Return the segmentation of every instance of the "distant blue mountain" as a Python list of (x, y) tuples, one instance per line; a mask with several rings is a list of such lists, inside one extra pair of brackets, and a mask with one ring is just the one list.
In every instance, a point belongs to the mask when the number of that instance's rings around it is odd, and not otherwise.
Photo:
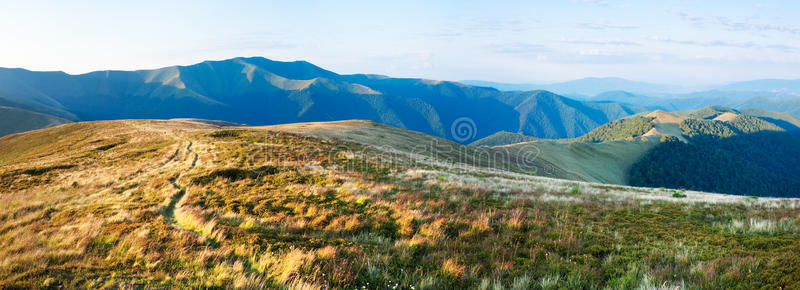
[(576, 80), (559, 83), (545, 84), (513, 84), (471, 80), (461, 81), (464, 83), (479, 86), (491, 87), (506, 91), (548, 90), (562, 95), (580, 97), (592, 96), (609, 91), (625, 91), (640, 94), (660, 95), (683, 92), (686, 90), (677, 86), (634, 81), (612, 77), (600, 78), (590, 77)]
[(793, 80), (773, 79), (760, 79), (762, 80), (757, 80), (738, 82), (733, 83), (718, 87), (715, 89), (726, 91), (750, 91), (769, 92), (787, 94), (796, 95), (794, 96), (800, 97), (800, 79)]
[(586, 99), (593, 101), (600, 102), (604, 101), (615, 102), (632, 106), (636, 106), (673, 111), (694, 110), (710, 106), (719, 105), (739, 109), (758, 109), (791, 114), (800, 117), (800, 96), (778, 92), (758, 91), (728, 91), (713, 90), (681, 94), (673, 94), (661, 97), (655, 97), (622, 91), (612, 91), (602, 93)]

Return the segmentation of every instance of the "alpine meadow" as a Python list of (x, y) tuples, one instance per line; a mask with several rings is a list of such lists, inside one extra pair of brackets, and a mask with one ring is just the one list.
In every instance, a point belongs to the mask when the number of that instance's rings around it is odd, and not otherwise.
[(0, 160), (0, 289), (154, 289), (800, 289), (800, 70), (800, 4), (790, 1), (511, 1), (488, 3), (464, 1), (272, 1), (64, 2), (42, 1), (0, 3)]

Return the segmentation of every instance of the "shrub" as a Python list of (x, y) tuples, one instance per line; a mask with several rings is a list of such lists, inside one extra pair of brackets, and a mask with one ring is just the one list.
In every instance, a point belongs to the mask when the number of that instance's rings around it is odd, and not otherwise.
[(113, 143), (115, 144), (111, 144), (100, 146), (94, 149), (96, 151), (105, 151), (113, 148), (121, 144), (122, 143)]
[(257, 178), (261, 176), (277, 174), (279, 171), (275, 166), (263, 166), (255, 169), (247, 169), (231, 168), (216, 170), (206, 176), (202, 176), (194, 179), (194, 184), (207, 184), (217, 177), (225, 178), (229, 181), (234, 181), (244, 179), (248, 179)]
[(23, 170), (22, 173), (30, 175), (41, 175), (54, 170), (66, 169), (70, 169), (71, 168), (76, 167), (76, 165), (58, 165), (54, 166), (38, 168), (35, 168)]
[(210, 134), (209, 136), (215, 138), (237, 137), (240, 135), (240, 131), (236, 130), (223, 130), (221, 131), (217, 131)]

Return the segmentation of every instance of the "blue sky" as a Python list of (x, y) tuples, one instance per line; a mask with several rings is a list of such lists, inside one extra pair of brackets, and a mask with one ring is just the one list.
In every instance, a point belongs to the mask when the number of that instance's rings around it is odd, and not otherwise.
[(339, 73), (373, 73), (394, 76), (452, 80), (475, 79), (504, 82), (527, 83), (555, 82), (591, 76), (600, 77), (612, 76), (644, 81), (689, 85), (713, 84), (760, 78), (800, 78), (800, 1), (626, 1), (604, 0), (544, 1), (292, 1), (3, 1), (0, 5), (0, 66), (79, 73), (104, 69), (143, 69), (243, 56), (261, 56), (278, 60), (306, 60)]

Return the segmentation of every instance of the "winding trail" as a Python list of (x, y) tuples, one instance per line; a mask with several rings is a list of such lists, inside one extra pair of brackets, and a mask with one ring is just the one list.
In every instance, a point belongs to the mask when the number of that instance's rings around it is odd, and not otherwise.
[(182, 205), (185, 200), (186, 194), (186, 189), (177, 183), (178, 179), (184, 174), (195, 168), (199, 155), (191, 149), (193, 142), (190, 141), (186, 148), (186, 155), (188, 156), (193, 155), (193, 159), (189, 167), (180, 171), (177, 175), (169, 180), (170, 184), (178, 191), (170, 199), (169, 203), (163, 210), (163, 215), (166, 221), (184, 230), (191, 231), (191, 230), (180, 227), (175, 216), (175, 210)]

